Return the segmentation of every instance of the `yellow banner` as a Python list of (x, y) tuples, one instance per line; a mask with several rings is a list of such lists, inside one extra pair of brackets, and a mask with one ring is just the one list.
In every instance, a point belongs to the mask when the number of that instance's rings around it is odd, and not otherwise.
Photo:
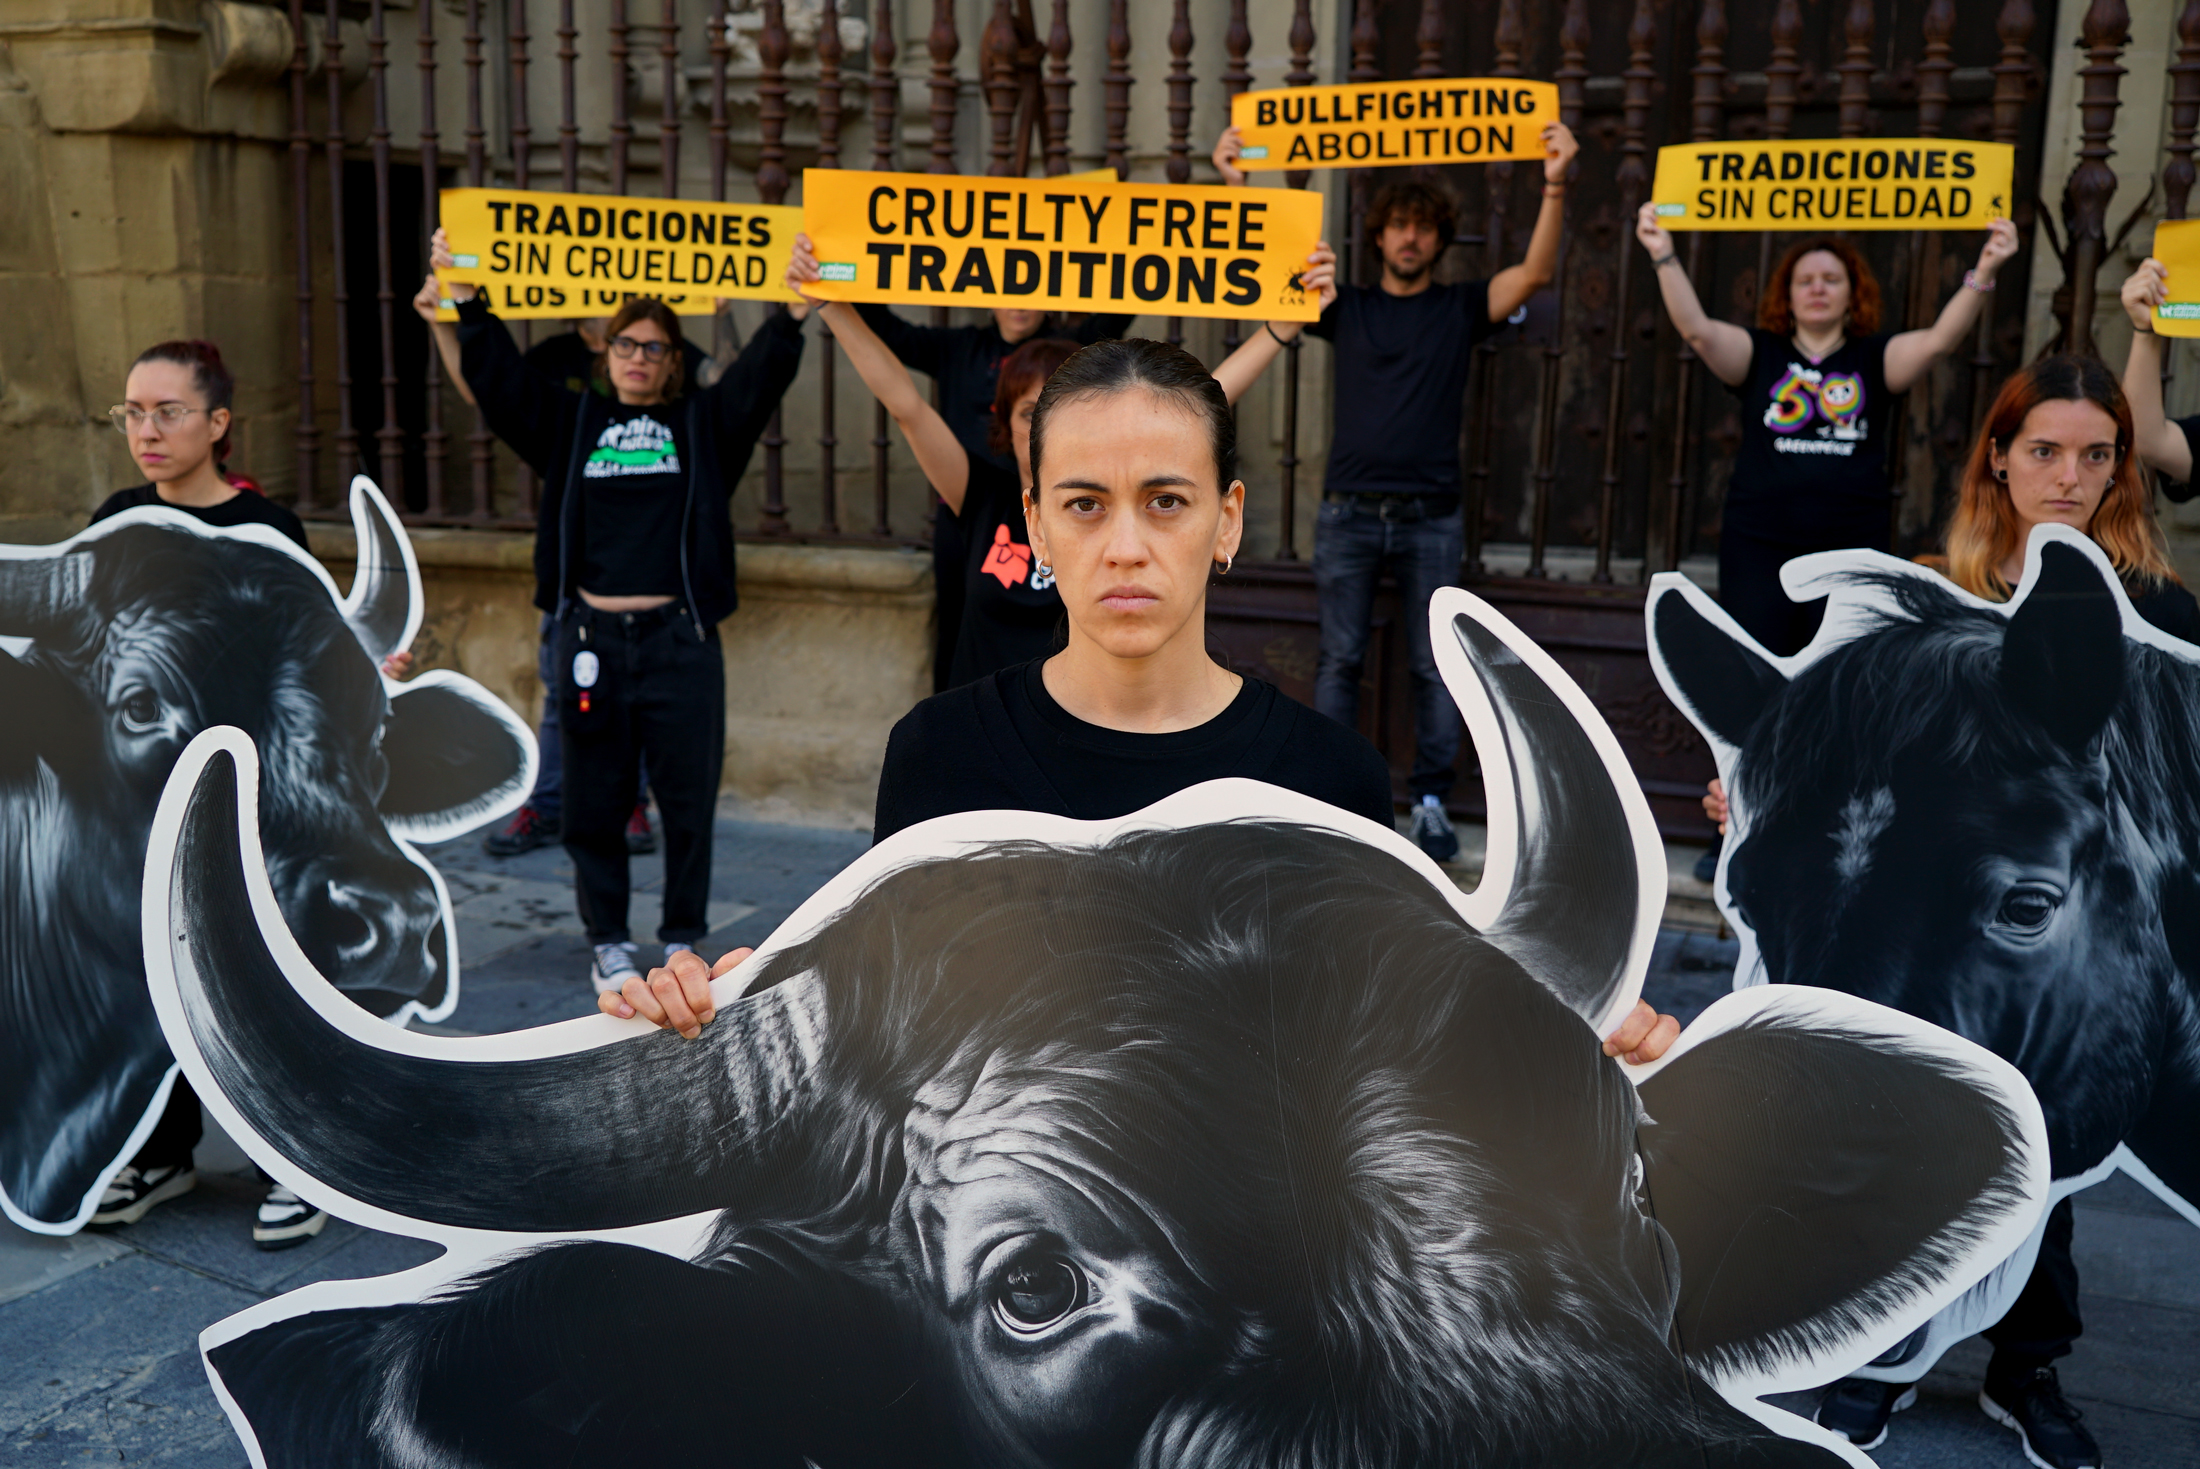
[(2151, 254), (2163, 264), (2167, 273), (2167, 299), (2153, 310), (2153, 324), (2158, 334), (2171, 337), (2200, 337), (2200, 221), (2166, 221), (2156, 226)]
[(1553, 83), (1501, 78), (1456, 78), (1293, 88), (1242, 93), (1232, 100), (1231, 120), (1241, 134), (1240, 166), (1249, 171), (1541, 159), (1543, 127), (1559, 120), (1557, 87)]
[(831, 300), (1313, 321), (1320, 312), (1317, 298), (1300, 287), (1298, 276), (1322, 232), (1322, 196), (1312, 191), (810, 169), (803, 178), (806, 220), (824, 278), (815, 294)]
[(1984, 229), (1991, 220), (2010, 215), (2014, 146), (1947, 138), (1873, 139), (1676, 144), (1659, 149), (1653, 196), (1659, 221), (1668, 230), (1762, 231)]
[(792, 301), (782, 282), (804, 211), (796, 207), (484, 188), (441, 190), (441, 217), (457, 264), (441, 278), (480, 285), (498, 315), (508, 318), (586, 318), (607, 315), (632, 296), (656, 296), (681, 315), (709, 316), (718, 297)]

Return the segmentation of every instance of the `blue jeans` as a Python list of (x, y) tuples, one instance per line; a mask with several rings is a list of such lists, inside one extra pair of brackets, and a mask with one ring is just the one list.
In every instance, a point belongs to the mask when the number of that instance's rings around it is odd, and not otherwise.
[(1397, 582), (1415, 701), (1415, 758), (1408, 787), (1414, 799), (1447, 796), (1453, 785), (1462, 729), (1460, 716), (1438, 672), (1431, 647), (1428, 610), (1435, 589), (1455, 583), (1463, 552), (1463, 518), (1459, 510), (1428, 519), (1385, 519), (1370, 501), (1325, 500), (1319, 508), (1313, 561), (1320, 619), (1320, 652), (1315, 687), (1315, 708), (1346, 726), (1356, 728), (1359, 686), (1370, 636), (1373, 601), (1378, 580), (1386, 569)]
[[(559, 685), (555, 651), (555, 619), (546, 614), (541, 617), (538, 673), (545, 691), (538, 741), (538, 779), (527, 803), (545, 823), (559, 823), (562, 818), (562, 744), (559, 732), (557, 689)], [(638, 804), (645, 804), (650, 796), (646, 766), (637, 771)]]

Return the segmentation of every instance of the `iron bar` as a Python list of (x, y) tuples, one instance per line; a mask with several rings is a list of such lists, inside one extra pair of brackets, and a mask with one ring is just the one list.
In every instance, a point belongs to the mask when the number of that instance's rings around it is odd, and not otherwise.
[(954, 145), (954, 126), (960, 86), (954, 64), (960, 46), (952, 0), (934, 0), (933, 20), (926, 41), (931, 64), (929, 81), (930, 99), (930, 173), (955, 174)]
[(2089, 64), (2079, 69), (2081, 136), (2078, 165), (2067, 182), (2063, 207), (2069, 263), (2067, 286), (2069, 303), (2062, 334), (2063, 350), (2098, 355), (2092, 327), (2097, 277), (2105, 247), (2106, 212), (2118, 181), (2108, 165), (2122, 68), (2117, 61), (2129, 32), (2129, 12), (2123, 0), (2092, 0), (2080, 25), (2080, 38)]
[(1623, 75), (1622, 157), (1616, 176), (1620, 209), (1612, 301), (1610, 362), (1603, 462), (1599, 488), (1597, 550), (1593, 581), (1610, 584), (1617, 501), (1620, 485), (1627, 382), (1631, 355), (1630, 285), (1633, 262), (1640, 247), (1634, 236), (1634, 218), (1648, 194), (1650, 179), (1647, 163), (1647, 130), (1656, 76), (1654, 67), (1656, 35), (1655, 0), (1635, 0), (1629, 32), (1629, 63)]
[(678, 198), (679, 152), (681, 120), (678, 105), (680, 34), (677, 0), (662, 0), (659, 41), (660, 77), (662, 92), (659, 128), (659, 162), (662, 198)]
[(289, 148), (293, 194), (292, 226), (295, 239), (295, 275), (294, 296), (297, 325), (297, 415), (294, 431), (294, 503), (300, 512), (310, 512), (316, 505), (319, 450), (315, 377), (313, 253), (310, 226), (310, 194), (313, 145), (309, 119), (309, 50), (304, 0), (288, 0), (293, 48), (290, 70), (291, 127)]
[[(1167, 43), (1170, 55), (1167, 89), (1168, 143), (1165, 176), (1170, 184), (1189, 184), (1191, 173), (1190, 125), (1193, 113), (1194, 78), (1190, 66), (1194, 40), (1189, 0), (1175, 0)], [(1182, 315), (1170, 316), (1165, 339), (1172, 345), (1182, 347), (1184, 336)]]
[[(2015, 143), (2021, 128), (2022, 115), (2033, 68), (2029, 47), (2036, 20), (2029, 0), (2005, 0), (1997, 17), (1997, 33), (2001, 43), (1999, 60), (1993, 68), (1992, 116), (1994, 141)], [(1996, 366), (1992, 345), (1993, 311), (1983, 310), (1976, 329), (1972, 361), (1972, 396), (1968, 438), (1974, 440), (1985, 418)]]
[[(463, 57), (466, 76), (467, 125), (465, 130), (467, 182), (472, 187), (484, 187), (488, 181), (488, 159), (482, 90), (484, 63), (483, 7), (487, 0), (467, 0)], [(469, 518), (483, 520), (489, 516), (492, 498), (494, 440), (478, 403), (472, 407), (472, 421), (468, 433), (470, 492)]]
[(330, 210), (337, 410), (336, 452), (338, 485), (347, 485), (359, 469), (357, 436), (353, 419), (351, 395), (352, 381), (349, 354), (349, 301), (344, 196), (344, 152), (342, 86), (342, 44), (339, 0), (327, 0), (324, 60), (327, 105), (325, 155)]
[[(891, 0), (877, 0), (871, 47), (870, 95), (872, 126), (872, 169), (891, 172), (896, 168), (900, 99), (900, 87), (895, 71), (897, 53)], [(874, 535), (884, 538), (890, 535), (890, 415), (882, 403), (874, 403), (873, 452)]]
[[(439, 225), (440, 151), (435, 91), (437, 64), (433, 4), (419, 7), (416, 24), (421, 87), (418, 141), (422, 187), (423, 236), (431, 235)], [(425, 477), (423, 504), (428, 516), (439, 519), (448, 514), (445, 480), (449, 439), (442, 420), (442, 365), (431, 334), (426, 353), (424, 380), (425, 410), (422, 440)]]
[[(1723, 58), (1728, 25), (1724, 0), (1702, 0), (1696, 31), (1697, 61), (1692, 68), (1691, 131), (1693, 141), (1716, 141), (1724, 125), (1723, 91), (1727, 73)], [(1686, 552), (1683, 529), (1686, 522), (1695, 384), (1699, 363), (1683, 339), (1679, 348), (1673, 460), (1665, 494), (1665, 569), (1675, 569)], [(1691, 232), (1688, 250), (1688, 273), (1692, 282), (1701, 280), (1707, 232)], [(1646, 545), (1646, 572), (1652, 558)]]
[[(1462, 509), (1463, 537), (1462, 575), (1468, 578), (1482, 575), (1485, 569), (1481, 553), (1490, 506), (1498, 346), (1487, 339), (1476, 350), (1469, 390), (1472, 395), (1467, 434), (1470, 460)], [(1485, 279), (1505, 267), (1509, 194), (1514, 165), (1497, 163), (1485, 167)], [(1524, 29), (1520, 0), (1500, 0), (1494, 32), (1496, 59), (1491, 72), (1497, 76), (1519, 76)], [(1359, 234), (1359, 219), (1354, 219), (1355, 235)]]
[[(1556, 493), (1557, 423), (1563, 358), (1567, 268), (1570, 263), (1570, 231), (1562, 234), (1553, 287), (1553, 313), (1550, 338), (1542, 350), (1542, 371), (1537, 408), (1535, 451), (1531, 481), (1529, 577), (1546, 577), (1545, 555), (1551, 505)], [(1560, 119), (1570, 130), (1580, 128), (1587, 80), (1586, 53), (1589, 42), (1588, 0), (1567, 0), (1560, 30), (1560, 65), (1553, 77), (1558, 87)], [(1579, 160), (1564, 182), (1570, 184)]]
[(1103, 78), (1105, 129), (1105, 166), (1114, 170), (1119, 180), (1128, 178), (1127, 126), (1130, 90), (1133, 80), (1128, 64), (1132, 41), (1129, 28), (1127, 0), (1110, 0), (1108, 29), (1106, 37), (1107, 66)]
[(560, 0), (557, 55), (560, 81), (560, 117), (559, 134), (561, 187), (566, 192), (578, 191), (580, 147), (577, 114), (576, 75), (578, 29), (575, 18), (574, 0)]
[(981, 33), (979, 59), (991, 131), (989, 176), (1014, 176), (1015, 118), (1020, 88), (1017, 63), (1018, 41), (1010, 0), (994, 0), (993, 10)]
[(609, 173), (611, 194), (624, 196), (628, 191), (632, 127), (629, 112), (629, 89), (630, 28), (626, 0), (610, 0), (608, 56), (610, 61), (609, 91), (611, 104)]
[[(836, 0), (822, 0), (817, 47), (819, 70), (817, 89), (818, 167), (837, 169), (840, 165), (840, 133), (842, 114), (842, 46)], [(837, 448), (836, 373), (834, 341), (829, 328), (821, 319), (819, 324), (820, 388), (820, 467), (821, 533), (836, 537), (840, 532), (837, 499), (836, 452)]]
[(1044, 87), (1048, 120), (1045, 169), (1048, 176), (1059, 176), (1070, 171), (1069, 131), (1073, 82), (1070, 71), (1073, 43), (1068, 0), (1053, 0), (1047, 49), (1048, 61)]
[(398, 506), (403, 506), (403, 430), (398, 420), (398, 390), (394, 274), (391, 232), (391, 133), (389, 116), (387, 39), (384, 0), (370, 0), (368, 42), (371, 113), (369, 152), (375, 198), (376, 308), (379, 337), (379, 385), (381, 392), (381, 421), (376, 430), (376, 481)]

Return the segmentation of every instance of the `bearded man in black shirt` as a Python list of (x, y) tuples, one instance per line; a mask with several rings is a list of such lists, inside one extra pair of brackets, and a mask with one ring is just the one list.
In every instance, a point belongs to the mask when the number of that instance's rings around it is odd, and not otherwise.
[[(1410, 178), (1377, 191), (1366, 216), (1367, 239), (1382, 261), (1378, 286), (1338, 285), (1336, 298), (1306, 330), (1333, 344), (1335, 417), (1313, 558), (1321, 620), (1315, 706), (1339, 722), (1354, 726), (1377, 582), (1387, 568), (1399, 586), (1415, 696), (1416, 754), (1409, 782), (1415, 841), (1439, 862), (1457, 856), (1458, 842), (1442, 804), (1454, 784), (1461, 725), (1434, 663), (1426, 612), (1434, 590), (1455, 581), (1464, 553), (1459, 449), (1465, 385), (1473, 347), (1519, 311), (1555, 274), (1562, 227), (1565, 180), (1579, 143), (1562, 123), (1544, 129), (1543, 201), (1524, 260), (1484, 281), (1437, 284), (1432, 269), (1456, 234), (1456, 204), (1439, 185)], [(1243, 185), (1237, 129), (1225, 131), (1212, 159), (1227, 184)]]

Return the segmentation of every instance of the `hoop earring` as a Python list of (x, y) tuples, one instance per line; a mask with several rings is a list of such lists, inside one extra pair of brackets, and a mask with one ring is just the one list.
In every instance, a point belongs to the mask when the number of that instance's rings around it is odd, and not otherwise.
[(1035, 569), (1041, 576), (1053, 577), (1053, 569), (1049, 563), (1041, 559), (1035, 562)]
[(1222, 561), (1218, 575), (1227, 576), (1234, 564), (1234, 556), (1226, 554)]
[(2006, 484), (2007, 480), (2006, 467), (2001, 468), (1996, 468), (1993, 472), (1994, 478), (1999, 482)]

